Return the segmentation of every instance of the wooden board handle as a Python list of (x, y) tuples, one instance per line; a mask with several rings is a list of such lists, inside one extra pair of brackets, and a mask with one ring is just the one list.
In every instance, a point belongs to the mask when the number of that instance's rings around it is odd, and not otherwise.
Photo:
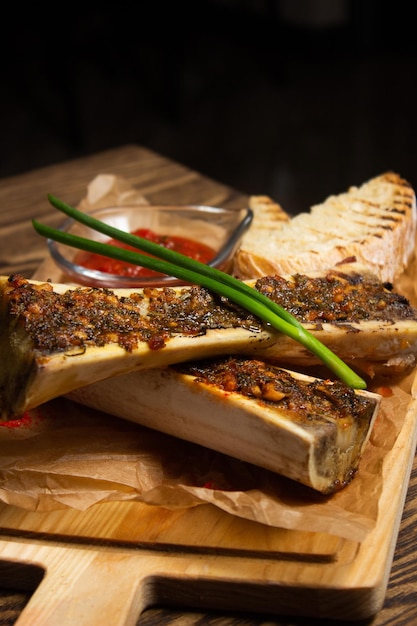
[[(144, 591), (147, 587), (142, 583), (147, 574), (146, 567), (142, 568), (146, 560), (132, 558), (132, 554), (117, 553), (107, 550), (99, 551), (76, 547), (66, 548), (54, 546), (38, 546), (35, 550), (29, 546), (21, 545), (21, 560), (14, 560), (14, 570), (20, 570), (20, 585), (29, 589), (34, 583), (28, 579), (36, 573), (37, 580), (42, 569), (46, 572), (17, 620), (17, 626), (93, 626), (103, 624), (103, 620), (114, 626), (136, 626), (140, 613), (147, 605)], [(28, 578), (26, 582), (21, 578), (25, 571)], [(14, 551), (16, 556), (16, 543)]]

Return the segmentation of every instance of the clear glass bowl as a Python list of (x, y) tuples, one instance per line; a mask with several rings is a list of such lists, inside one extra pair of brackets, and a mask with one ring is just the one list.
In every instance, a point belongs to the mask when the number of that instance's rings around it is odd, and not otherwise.
[[(242, 236), (250, 226), (254, 215), (250, 208), (230, 209), (200, 205), (139, 205), (103, 208), (89, 212), (92, 216), (121, 230), (131, 232), (144, 227), (160, 235), (181, 236), (207, 245), (215, 250), (215, 256), (207, 264), (227, 272), (231, 269), (233, 257)], [(87, 268), (73, 262), (79, 250), (48, 239), (49, 252), (55, 262), (71, 281), (82, 285), (115, 288), (140, 288), (154, 286), (171, 286), (185, 284), (177, 278), (170, 276), (121, 276)], [(62, 225), (60, 229), (66, 232), (103, 242), (107, 241), (108, 237), (68, 218)]]

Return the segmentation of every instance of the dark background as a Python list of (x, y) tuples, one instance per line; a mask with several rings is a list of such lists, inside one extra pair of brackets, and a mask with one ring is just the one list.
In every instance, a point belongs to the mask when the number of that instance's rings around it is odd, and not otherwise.
[(417, 187), (416, 129), (416, 36), (411, 2), (367, 0), (228, 0), (155, 2), (61, 3), (44, 8), (34, 3), (27, 6), (13, 5), (1, 25), (0, 177), (22, 173), (28, 170), (129, 143), (144, 145), (248, 194), (268, 194), (294, 213), (387, 170), (395, 170)]

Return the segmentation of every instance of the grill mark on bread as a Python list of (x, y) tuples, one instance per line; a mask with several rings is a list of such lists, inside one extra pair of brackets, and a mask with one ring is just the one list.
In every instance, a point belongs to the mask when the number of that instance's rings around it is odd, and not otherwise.
[(235, 256), (233, 272), (240, 278), (245, 280), (273, 273), (288, 274), (295, 272), (321, 271), (337, 265), (344, 257), (356, 256), (358, 262), (366, 266), (382, 280), (395, 281), (404, 270), (414, 253), (417, 219), (415, 194), (411, 185), (397, 174), (389, 172), (370, 180), (359, 187), (350, 187), (346, 193), (329, 196), (323, 203), (311, 207), (310, 212), (300, 213), (287, 222), (278, 221), (275, 228), (272, 222), (267, 230), (260, 229), (255, 219), (249, 232), (245, 235)]

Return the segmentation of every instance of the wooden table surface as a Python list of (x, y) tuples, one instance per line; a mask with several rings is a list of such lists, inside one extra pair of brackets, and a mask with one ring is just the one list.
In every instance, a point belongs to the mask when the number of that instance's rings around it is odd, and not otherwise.
[[(77, 204), (85, 194), (88, 183), (98, 174), (109, 173), (123, 177), (138, 189), (152, 203), (195, 203), (225, 206), (241, 206), (247, 199), (239, 192), (190, 170), (159, 155), (137, 146), (127, 146), (0, 180), (0, 274), (20, 273), (29, 278), (46, 255), (45, 241), (32, 230), (31, 219), (35, 217), (55, 225), (63, 218), (47, 203), (46, 194), (52, 193), (70, 204)], [(374, 626), (417, 624), (417, 553), (415, 549), (417, 516), (417, 461), (415, 461), (412, 472), (384, 606), (373, 619), (359, 622), (326, 621), (330, 625), (355, 623), (361, 625), (370, 624)], [(192, 624), (226, 626), (251, 624), (267, 626), (313, 626), (324, 621), (276, 615), (260, 615), (198, 611), (184, 606), (184, 608), (155, 607), (141, 614), (138, 624), (145, 626), (171, 624), (183, 626)], [(0, 624), (17, 624), (19, 615), (31, 595), (31, 590), (9, 588), (7, 581), (8, 568), (0, 563)], [(103, 625), (107, 621), (103, 614)]]

